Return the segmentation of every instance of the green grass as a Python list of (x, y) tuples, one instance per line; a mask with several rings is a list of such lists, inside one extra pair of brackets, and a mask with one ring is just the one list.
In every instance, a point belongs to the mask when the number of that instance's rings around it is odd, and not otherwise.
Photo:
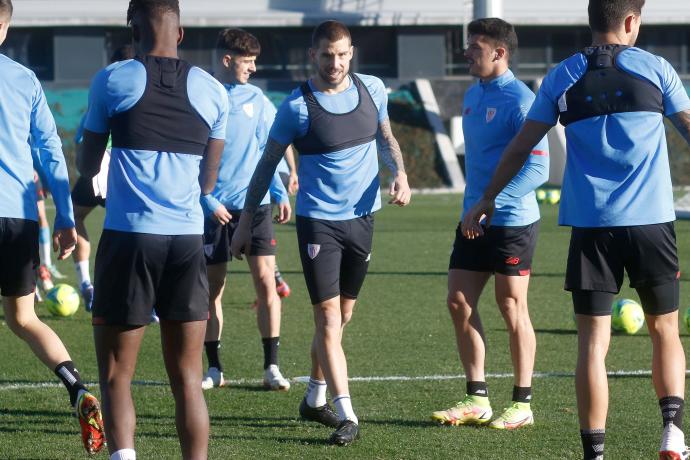
[[(254, 299), (246, 263), (233, 262), (224, 299), (225, 327), (222, 352), (228, 378), (249, 381), (205, 393), (211, 419), (210, 458), (485, 458), (492, 459), (581, 458), (573, 377), (544, 377), (534, 379), (535, 426), (518, 432), (499, 432), (487, 429), (435, 427), (429, 420), (430, 412), (450, 406), (464, 395), (464, 379), (351, 383), (353, 402), (361, 421), (362, 439), (343, 450), (325, 445), (330, 429), (297, 421), (297, 408), (306, 386), (295, 382), (290, 393), (267, 393), (260, 389), (262, 353), (253, 311), (248, 307)], [(445, 306), (447, 263), (459, 210), (460, 196), (417, 196), (406, 210), (388, 207), (377, 215), (375, 241), (369, 275), (344, 340), (351, 377), (457, 375), (461, 373), (449, 316)], [(56, 382), (52, 372), (41, 366), (25, 345), (13, 336), (3, 322), (0, 331), (0, 458), (83, 458), (75, 419), (70, 416), (65, 393), (62, 387), (7, 389), (9, 383)], [(570, 298), (562, 289), (569, 231), (555, 225), (556, 207), (545, 205), (529, 297), (531, 314), (538, 341), (536, 371), (572, 373), (575, 362), (575, 335)], [(662, 425), (650, 377), (609, 378), (611, 402), (607, 438), (607, 459), (654, 458)], [(312, 331), (312, 315), (300, 268), (293, 225), (278, 228), (280, 266), (294, 292), (284, 303), (283, 330), (281, 336), (281, 368), (288, 377), (308, 375), (310, 365), (308, 352)], [(139, 386), (132, 388), (138, 413), (137, 446), (140, 458), (179, 458), (172, 397), (166, 385)], [(38, 314), (62, 336), (85, 380), (95, 380), (96, 367), (89, 316), (82, 310), (70, 319), (53, 319), (40, 304)], [(491, 373), (511, 373), (507, 333), (493, 301), (492, 284), (488, 285), (480, 306), (488, 340), (486, 370)], [(608, 359), (608, 370), (650, 369), (651, 349), (644, 330), (634, 336), (614, 336)], [(135, 379), (166, 382), (157, 325), (149, 327), (140, 355)], [(678, 222), (677, 231), (684, 283), (688, 280), (690, 257), (690, 222)], [(498, 411), (510, 400), (512, 379), (489, 378), (493, 407)], [(88, 220), (93, 235), (97, 237), (102, 214), (97, 213)], [(60, 269), (76, 284), (71, 262), (60, 262)], [(683, 289), (681, 306), (690, 306), (690, 291)], [(690, 336), (682, 330), (683, 347), (690, 350)], [(636, 298), (634, 292), (626, 287), (620, 296)]]

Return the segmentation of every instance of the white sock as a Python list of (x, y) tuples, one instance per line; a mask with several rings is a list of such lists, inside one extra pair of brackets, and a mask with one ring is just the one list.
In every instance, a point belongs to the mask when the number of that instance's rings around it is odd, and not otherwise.
[(115, 452), (110, 456), (110, 460), (136, 460), (136, 453), (134, 449), (125, 448), (127, 449), (121, 449)]
[(75, 262), (75, 269), (78, 276), (80, 285), (87, 281), (90, 285), (91, 283), (89, 269), (89, 260), (78, 261), (80, 262)]
[(353, 410), (350, 395), (339, 395), (334, 398), (333, 401), (336, 407), (336, 411), (338, 414), (341, 420), (350, 420), (357, 424), (358, 424), (358, 419)]
[(307, 404), (313, 408), (320, 407), (326, 404), (327, 402), (326, 396), (327, 386), (326, 382), (310, 378), (309, 383), (307, 389), (306, 396)]
[(40, 257), (41, 263), (47, 266), (52, 266), (51, 255), (51, 246), (50, 231), (48, 227), (44, 227), (39, 230), (39, 239)]

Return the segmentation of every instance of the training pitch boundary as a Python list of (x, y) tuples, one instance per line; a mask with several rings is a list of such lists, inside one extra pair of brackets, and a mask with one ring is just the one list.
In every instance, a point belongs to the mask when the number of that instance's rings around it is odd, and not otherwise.
[[(415, 376), (399, 376), (385, 376), (351, 377), (348, 381), (365, 383), (382, 382), (416, 382), (457, 380), (464, 379), (465, 375), (437, 375)], [(47, 382), (22, 382), (0, 383), (0, 391), (6, 391), (32, 389), (55, 388), (63, 387), (61, 383), (52, 381)], [(651, 376), (651, 370), (620, 370), (607, 372), (607, 377), (644, 377)], [(533, 378), (541, 379), (556, 378), (574, 378), (574, 372), (534, 372)], [(169, 386), (169, 382), (146, 380), (134, 380), (132, 386)], [(262, 380), (258, 379), (235, 379), (226, 381), (226, 385), (234, 385), (261, 384)], [(485, 378), (505, 379), (514, 377), (513, 373), (488, 373)], [(289, 379), (292, 383), (299, 383), (306, 384), (309, 380), (309, 376), (302, 376)], [(84, 382), (88, 385), (96, 386), (97, 382)], [(686, 370), (686, 374), (690, 375), (690, 370)]]

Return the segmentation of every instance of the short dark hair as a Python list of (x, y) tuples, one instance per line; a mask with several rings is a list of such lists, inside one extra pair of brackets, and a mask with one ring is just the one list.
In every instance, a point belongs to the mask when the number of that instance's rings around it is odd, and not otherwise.
[(136, 54), (134, 48), (131, 44), (125, 44), (114, 51), (110, 59), (111, 64), (112, 63), (132, 59), (134, 58)]
[(317, 48), (321, 40), (325, 39), (331, 42), (335, 42), (344, 38), (347, 38), (351, 43), (352, 40), (350, 32), (346, 25), (340, 22), (333, 20), (329, 20), (321, 23), (315, 28), (312, 34), (312, 48)]
[(639, 16), (646, 0), (590, 0), (588, 7), (589, 24), (592, 31), (601, 32), (609, 32), (618, 29), (622, 24), (627, 15), (631, 13)]
[(220, 32), (216, 45), (217, 49), (226, 51), (243, 56), (259, 56), (261, 52), (261, 46), (257, 38), (250, 33), (242, 29), (236, 28), (229, 29), (226, 29)]
[(517, 34), (513, 25), (499, 18), (481, 18), (473, 21), (468, 24), (468, 31), (469, 35), (483, 35), (496, 43), (494, 44), (504, 46), (507, 50), (509, 56), (512, 56), (518, 46)]
[(13, 12), (13, 8), (12, 1), (10, 0), (0, 0), (0, 15), (6, 14), (10, 17), (12, 16)]
[(141, 12), (150, 17), (154, 17), (167, 12), (172, 12), (180, 17), (179, 0), (130, 0), (127, 15), (127, 25), (131, 24), (132, 21), (137, 13)]

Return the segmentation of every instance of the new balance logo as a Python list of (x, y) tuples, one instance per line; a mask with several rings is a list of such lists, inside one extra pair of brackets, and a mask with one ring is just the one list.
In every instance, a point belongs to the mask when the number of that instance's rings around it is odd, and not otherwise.
[(508, 257), (505, 261), (506, 264), (509, 265), (518, 265), (520, 262), (520, 258), (518, 257)]

